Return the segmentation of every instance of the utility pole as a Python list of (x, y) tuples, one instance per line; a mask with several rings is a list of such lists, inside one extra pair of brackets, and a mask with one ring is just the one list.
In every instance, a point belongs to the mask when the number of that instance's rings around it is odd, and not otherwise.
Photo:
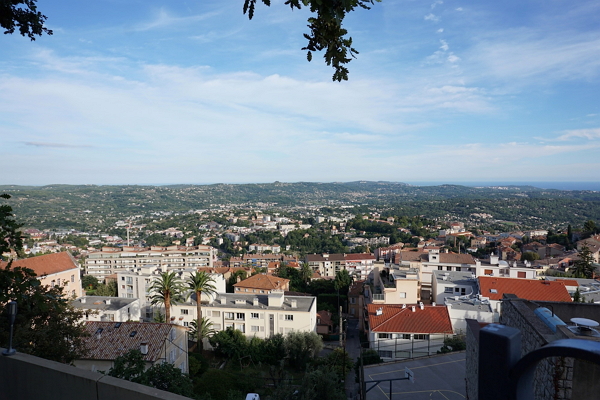
[(343, 330), (342, 311), (342, 306), (340, 306), (339, 309), (339, 331), (340, 347), (343, 347)]

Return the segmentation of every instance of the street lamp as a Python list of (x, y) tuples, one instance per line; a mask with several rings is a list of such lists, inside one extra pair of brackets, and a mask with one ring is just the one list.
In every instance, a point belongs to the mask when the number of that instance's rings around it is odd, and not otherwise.
[(3, 351), (3, 356), (10, 356), (15, 354), (16, 350), (12, 348), (13, 328), (17, 313), (17, 301), (12, 301), (7, 304), (7, 308), (8, 312), (10, 325), (9, 348)]

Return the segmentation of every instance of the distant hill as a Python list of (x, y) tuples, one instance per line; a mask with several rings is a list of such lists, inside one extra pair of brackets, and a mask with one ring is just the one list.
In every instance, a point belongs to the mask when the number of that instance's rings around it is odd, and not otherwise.
[(563, 225), (567, 223), (579, 226), (588, 219), (600, 220), (600, 193), (589, 191), (566, 191), (541, 189), (530, 186), (474, 187), (455, 185), (425, 186), (414, 186), (397, 182), (356, 181), (328, 183), (303, 182), (291, 183), (282, 182), (251, 184), (233, 184), (146, 186), (125, 185), (119, 186), (73, 185), (22, 186), (8, 185), (0, 186), (0, 193), (8, 193), (13, 197), (9, 202), (20, 220), (28, 226), (43, 227), (70, 227), (78, 229), (101, 225), (132, 215), (165, 211), (182, 212), (225, 205), (251, 206), (265, 208), (270, 204), (279, 207), (310, 206), (354, 206), (383, 207), (394, 213), (417, 214), (433, 218), (468, 218), (470, 214), (488, 213), (499, 219), (515, 222), (525, 226)]

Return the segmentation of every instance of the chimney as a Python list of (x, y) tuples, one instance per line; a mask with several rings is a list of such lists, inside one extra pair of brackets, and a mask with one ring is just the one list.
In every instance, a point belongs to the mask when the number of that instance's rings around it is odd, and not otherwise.
[(432, 306), (435, 307), (436, 306), (436, 302), (432, 302)]
[(272, 290), (268, 295), (268, 306), (271, 307), (282, 307), (283, 305), (284, 296), (284, 292), (280, 290)]
[(297, 308), (297, 300), (291, 300), (291, 308)]
[(142, 342), (140, 345), (140, 351), (143, 355), (147, 355), (148, 353), (148, 343), (146, 342)]
[(222, 296), (224, 297), (220, 297), (220, 304), (226, 304), (226, 297)]
[(406, 304), (402, 304), (402, 309), (406, 309)]
[(109, 299), (105, 299), (105, 303), (106, 305), (110, 305), (111, 304), (111, 300)]
[(253, 300), (253, 306), (259, 306), (259, 299), (256, 297), (254, 297)]
[(378, 308), (376, 311), (376, 315), (379, 316), (383, 314), (383, 308), (381, 307), (382, 308)]
[(80, 300), (82, 304), (85, 304), (86, 302), (86, 297), (82, 297)]
[(422, 302), (420, 305), (420, 309), (423, 310), (424, 310), (424, 305)]
[(411, 307), (413, 314), (416, 310), (416, 307), (415, 306), (411, 306)]

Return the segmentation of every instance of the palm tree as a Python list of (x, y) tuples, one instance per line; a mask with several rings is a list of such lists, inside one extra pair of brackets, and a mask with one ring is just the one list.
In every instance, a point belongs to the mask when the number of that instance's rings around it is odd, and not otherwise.
[[(189, 289), (196, 295), (197, 311), (197, 321), (202, 320), (201, 301), (202, 292), (209, 295), (216, 293), (215, 280), (209, 274), (204, 271), (198, 271), (188, 277), (187, 284)], [(199, 322), (196, 323), (200, 326)]]
[(189, 333), (190, 337), (197, 340), (198, 344), (198, 351), (202, 350), (203, 346), (202, 338), (212, 336), (216, 331), (212, 327), (213, 324), (208, 319), (204, 317), (200, 319), (200, 323), (198, 326), (197, 320), (190, 322), (190, 329)]
[(183, 282), (180, 278), (177, 273), (172, 271), (173, 272), (164, 272), (160, 274), (158, 278), (153, 281), (149, 289), (149, 293), (151, 294), (151, 305), (163, 304), (165, 308), (165, 319), (167, 323), (170, 323), (171, 305), (173, 305), (184, 301), (183, 293), (185, 289)]

